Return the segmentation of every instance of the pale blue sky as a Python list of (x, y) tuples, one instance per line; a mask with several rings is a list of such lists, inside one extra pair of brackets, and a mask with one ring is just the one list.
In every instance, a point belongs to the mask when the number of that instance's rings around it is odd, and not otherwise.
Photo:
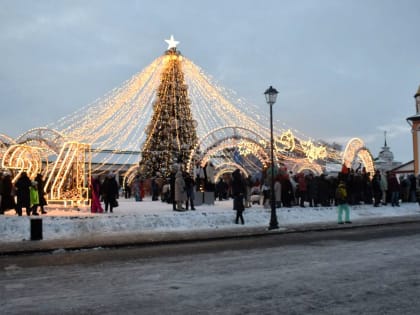
[(120, 84), (145, 67), (164, 52), (167, 46), (164, 40), (172, 34), (180, 41), (179, 50), (223, 86), (235, 90), (240, 96), (268, 111), (262, 92), (272, 84), (280, 93), (274, 109), (274, 116), (314, 139), (336, 140), (341, 143), (353, 137), (361, 137), (375, 157), (383, 144), (383, 130), (388, 131), (388, 142), (397, 160), (404, 162), (412, 159), (411, 131), (405, 119), (415, 113), (414, 96), (420, 83), (420, 0), (372, 0), (228, 1), (224, 0), (202, 1), (185, 0), (169, 1), (42, 1), (0, 0), (0, 132), (15, 137), (28, 129), (48, 124), (86, 105)]

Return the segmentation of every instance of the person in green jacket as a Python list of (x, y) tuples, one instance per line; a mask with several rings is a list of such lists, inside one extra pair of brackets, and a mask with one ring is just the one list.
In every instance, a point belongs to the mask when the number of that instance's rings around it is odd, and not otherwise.
[[(336, 190), (335, 196), (336, 198), (336, 202), (338, 206), (338, 224), (348, 223), (352, 223), (350, 220), (350, 211), (349, 206), (347, 200), (347, 191), (346, 186), (344, 181), (340, 181), (340, 182)], [(345, 212), (345, 222), (343, 222), (343, 212)]]
[(37, 209), (39, 205), (38, 183), (36, 181), (32, 181), (29, 189), (30, 193), (30, 208), (33, 216), (34, 215), (38, 215), (37, 210)]

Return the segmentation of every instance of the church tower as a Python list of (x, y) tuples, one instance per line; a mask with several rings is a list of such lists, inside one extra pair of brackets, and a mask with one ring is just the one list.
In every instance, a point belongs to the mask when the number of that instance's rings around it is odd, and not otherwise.
[(414, 172), (416, 176), (419, 175), (420, 167), (420, 85), (419, 88), (416, 94), (414, 95), (416, 108), (416, 114), (413, 116), (407, 118), (407, 120), (411, 126), (413, 143), (414, 168)]

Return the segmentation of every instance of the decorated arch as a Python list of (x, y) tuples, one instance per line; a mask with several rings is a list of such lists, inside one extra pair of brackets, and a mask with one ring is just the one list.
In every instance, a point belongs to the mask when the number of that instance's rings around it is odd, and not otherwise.
[(13, 170), (15, 174), (14, 178), (12, 179), (13, 183), (22, 172), (27, 172), (29, 176), (33, 178), (36, 174), (40, 173), (43, 168), (43, 163), (48, 165), (48, 160), (43, 149), (38, 147), (26, 145), (16, 144), (9, 146), (3, 156), (2, 163), (2, 168)]
[(292, 170), (294, 174), (309, 172), (313, 173), (315, 175), (321, 175), (323, 172), (323, 170), (321, 166), (319, 165), (318, 164), (305, 162), (303, 161), (304, 162), (295, 163), (294, 168), (293, 166)]
[(369, 172), (373, 177), (374, 171), (374, 165), (372, 156), (369, 150), (365, 146), (364, 142), (359, 138), (352, 138), (348, 142), (344, 151), (343, 157), (342, 164), (349, 168), (356, 168), (356, 163), (362, 163), (365, 167), (367, 172)]
[(220, 177), (221, 176), (226, 173), (232, 173), (234, 170), (239, 169), (245, 177), (249, 176), (249, 172), (243, 167), (239, 164), (232, 162), (226, 162), (222, 164), (220, 164), (217, 168), (216, 166), (215, 182), (217, 182)]
[(40, 127), (42, 128), (35, 128), (28, 131), (23, 134), (16, 139), (16, 143), (21, 144), (43, 148), (53, 154), (59, 154), (60, 151), (65, 141), (65, 136), (58, 131), (50, 128)]
[(10, 137), (6, 135), (2, 134), (0, 134), (0, 161), (1, 159), (2, 161), (4, 154), (10, 146), (16, 144), (16, 141)]
[(228, 126), (215, 129), (207, 134), (199, 141), (194, 149), (193, 149), (187, 162), (187, 171), (191, 171), (195, 162), (198, 160), (203, 167), (210, 158), (218, 164), (224, 164), (228, 161), (232, 161), (230, 158), (226, 159), (223, 155), (217, 154), (228, 148), (237, 148), (243, 155), (252, 154), (265, 166), (270, 163), (269, 155), (267, 153), (265, 138), (259, 134), (247, 128), (235, 126)]

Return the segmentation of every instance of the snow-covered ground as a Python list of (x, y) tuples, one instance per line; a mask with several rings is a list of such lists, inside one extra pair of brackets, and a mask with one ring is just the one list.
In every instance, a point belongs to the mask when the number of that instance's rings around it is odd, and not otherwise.
[[(215, 205), (208, 205), (204, 204), (196, 207), (197, 211), (190, 211), (178, 212), (172, 211), (172, 205), (158, 201), (145, 200), (141, 202), (136, 202), (132, 199), (119, 199), (119, 207), (115, 208), (113, 213), (105, 213), (99, 214), (91, 213), (88, 207), (75, 208), (52, 205), (46, 206), (47, 214), (37, 217), (16, 216), (14, 211), (7, 212), (4, 216), (0, 216), (0, 242), (30, 240), (30, 219), (37, 218), (43, 218), (43, 240), (82, 238), (90, 236), (145, 232), (199, 230), (210, 229), (238, 228), (243, 226), (234, 224), (235, 213), (232, 209), (232, 200), (222, 201), (215, 201)], [(290, 225), (313, 223), (332, 223), (337, 222), (337, 207), (309, 207), (277, 208), (277, 216), (280, 227)], [(400, 207), (383, 206), (375, 208), (371, 205), (364, 205), (351, 207), (351, 220), (356, 221), (368, 218), (391, 217), (411, 215), (420, 215), (420, 206), (416, 203), (402, 203)], [(244, 211), (245, 226), (256, 227), (267, 227), (270, 220), (270, 209), (266, 209), (259, 205), (254, 205)]]

